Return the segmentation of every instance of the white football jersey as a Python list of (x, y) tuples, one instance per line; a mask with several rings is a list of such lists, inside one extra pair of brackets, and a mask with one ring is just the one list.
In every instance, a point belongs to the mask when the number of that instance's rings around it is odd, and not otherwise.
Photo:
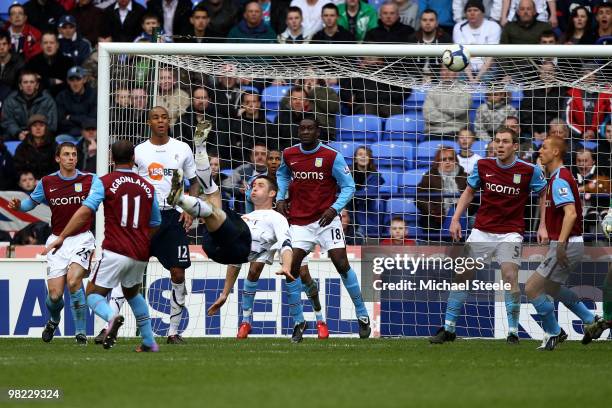
[(289, 225), (287, 219), (274, 210), (270, 209), (264, 210), (256, 210), (241, 217), (247, 224), (250, 230), (252, 239), (251, 253), (248, 259), (253, 260), (258, 258), (262, 255), (281, 248), (285, 242), (289, 240)]
[(192, 150), (187, 144), (171, 137), (166, 145), (154, 145), (149, 140), (136, 146), (135, 151), (135, 171), (153, 185), (155, 189), (160, 210), (165, 210), (174, 208), (166, 204), (166, 199), (170, 191), (173, 172), (180, 168), (183, 170), (184, 178), (188, 180), (196, 177), (196, 167)]

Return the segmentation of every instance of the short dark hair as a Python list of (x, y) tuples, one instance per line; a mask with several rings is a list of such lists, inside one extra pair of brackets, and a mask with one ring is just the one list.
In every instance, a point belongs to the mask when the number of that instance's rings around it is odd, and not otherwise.
[(291, 12), (295, 12), (299, 13), (300, 16), (303, 16), (302, 10), (299, 7), (295, 6), (290, 6), (287, 10), (287, 14), (289, 14)]
[(339, 16), (339, 11), (337, 5), (331, 2), (326, 4), (322, 7), (322, 14), (325, 9), (331, 9), (335, 10), (337, 16), (338, 14)]
[(495, 134), (502, 133), (506, 133), (510, 134), (512, 138), (512, 142), (518, 144), (519, 142), (519, 135), (512, 129), (506, 126), (501, 126), (496, 129)]
[(203, 3), (205, 2), (200, 2), (194, 7), (192, 11), (191, 16), (194, 16), (196, 12), (200, 11), (205, 12), (206, 12), (209, 17), (210, 15), (210, 13), (208, 8), (206, 4)]
[(0, 40), (5, 39), (10, 45), (11, 43), (11, 36), (9, 32), (5, 30), (0, 30)]
[(31, 70), (27, 69), (23, 69), (19, 74), (18, 81), (20, 84), (23, 79), (24, 76), (29, 75), (34, 76), (36, 80), (36, 81), (40, 83), (40, 80), (41, 78), (39, 74)]
[(129, 140), (125, 139), (121, 139), (115, 142), (114, 142), (111, 148), (113, 161), (117, 164), (130, 164), (134, 155), (134, 147), (133, 143)]
[(57, 157), (59, 157), (61, 154), (62, 150), (64, 147), (77, 149), (76, 145), (74, 143), (70, 142), (62, 142), (56, 146), (55, 155)]
[(391, 223), (395, 221), (400, 221), (404, 223), (405, 226), (406, 223), (403, 217), (401, 216), (395, 216), (391, 218)]
[(310, 113), (305, 113), (299, 123), (303, 122), (305, 120), (309, 120), (313, 121), (317, 129), (321, 127), (320, 123), (317, 119), (314, 114)]
[(540, 40), (543, 38), (554, 37), (556, 41), (558, 38), (557, 34), (552, 30), (543, 30), (545, 31), (541, 32), (538, 38)]
[(266, 180), (268, 183), (270, 190), (277, 192), (278, 192), (278, 186), (276, 181), (274, 178), (267, 175), (260, 175), (255, 177), (251, 183), (251, 185), (256, 181), (262, 179)]
[(156, 19), (158, 23), (161, 23), (161, 21), (158, 15), (154, 13), (150, 12), (146, 12), (142, 17), (141, 22), (142, 25), (146, 20), (151, 19)]
[(7, 13), (10, 15), (11, 10), (15, 7), (21, 7), (24, 12), (25, 15), (25, 9), (23, 5), (17, 2), (12, 2), (14, 3), (10, 6), (9, 7)]
[(244, 98), (247, 96), (257, 96), (260, 101), (261, 101), (261, 97), (259, 93), (252, 91), (243, 91), (240, 96), (240, 103), (241, 105), (244, 101)]
[(436, 18), (437, 21), (438, 17), (438, 13), (435, 10), (428, 8), (421, 13), (421, 15), (428, 13), (426, 14), (434, 14)]

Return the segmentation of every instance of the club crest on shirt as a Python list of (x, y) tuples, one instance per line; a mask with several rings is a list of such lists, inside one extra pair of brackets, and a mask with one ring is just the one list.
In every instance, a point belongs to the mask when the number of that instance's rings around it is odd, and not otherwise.
[(83, 188), (82, 183), (75, 183), (74, 188), (75, 192), (82, 192), (83, 190)]
[(568, 195), (568, 189), (565, 187), (561, 187), (563, 188), (559, 188), (558, 191), (560, 197), (564, 197)]
[(513, 177), (513, 183), (516, 184), (520, 184), (521, 182), (521, 174), (514, 174)]
[(316, 158), (315, 161), (315, 167), (322, 167), (323, 163), (323, 158)]

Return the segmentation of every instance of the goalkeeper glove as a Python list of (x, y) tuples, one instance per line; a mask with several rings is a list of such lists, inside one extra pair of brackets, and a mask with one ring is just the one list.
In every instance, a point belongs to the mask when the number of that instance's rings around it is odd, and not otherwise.
[(612, 208), (611, 211), (610, 209), (602, 222), (602, 228), (605, 235), (609, 240), (610, 236), (610, 233), (612, 233)]

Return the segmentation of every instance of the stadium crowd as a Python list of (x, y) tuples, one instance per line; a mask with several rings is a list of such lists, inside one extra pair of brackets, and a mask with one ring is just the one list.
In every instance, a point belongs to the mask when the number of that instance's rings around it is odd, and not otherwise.
[[(408, 89), (363, 78), (304, 79), (291, 82), (245, 80), (234, 75), (230, 64), (225, 75), (184, 81), (177, 69), (162, 66), (158, 73), (156, 102), (169, 110), (175, 137), (191, 142), (196, 123), (206, 119), (214, 123), (209, 144), (218, 148), (208, 153), (225, 198), (239, 211), (247, 211), (248, 181), (260, 173), (274, 174), (279, 165), (281, 150), (297, 142), (298, 122), (306, 116), (314, 116), (325, 131), (321, 138), (342, 152), (351, 166), (358, 192), (342, 218), (349, 243), (361, 244), (370, 239), (389, 238), (382, 243), (411, 244), (416, 230), (438, 233), (430, 238), (438, 242), (454, 204), (478, 157), (495, 155), (489, 142), (496, 128), (505, 124), (521, 135), (520, 157), (537, 164), (537, 152), (546, 134), (559, 134), (571, 143), (572, 156), (567, 158), (584, 194), (587, 231), (596, 232), (601, 211), (609, 207), (596, 193), (609, 193), (612, 146), (611, 94), (553, 85), (517, 93), (498, 91), (477, 95), (431, 91), (421, 95)], [(150, 0), (143, 4), (130, 0), (33, 0), (8, 6), (0, 36), (0, 191), (20, 190), (29, 193), (41, 177), (58, 169), (54, 157), (56, 143), (70, 140), (78, 146), (80, 170), (96, 170), (97, 44), (101, 42), (213, 42), (320, 43), (597, 44), (608, 45), (612, 40), (612, 4), (606, 0), (391, 0), (384, 2), (309, 0), (205, 0), (194, 5), (190, 0)], [(146, 138), (146, 113), (151, 106), (153, 93), (147, 81), (137, 79), (114, 85), (110, 113), (110, 135)], [(497, 69), (491, 58), (473, 58), (464, 73), (450, 72), (435, 58), (418, 58), (416, 64), (421, 76), (451, 82), (459, 77), (474, 82), (485, 80)], [(378, 123), (379, 133), (357, 136), (342, 124), (354, 114)], [(540, 60), (536, 74), (543, 83), (554, 81), (563, 62), (554, 58)], [(393, 120), (408, 117), (424, 123), (413, 136), (393, 135)], [(40, 226), (1, 240), (45, 243), (44, 226)], [(399, 158), (380, 146), (381, 139), (418, 148)], [(372, 57), (355, 62), (368, 71), (384, 66), (384, 59)], [(274, 104), (266, 102), (266, 91), (275, 87), (287, 93)], [(597, 80), (593, 65), (585, 64), (586, 79)], [(427, 153), (420, 157), (418, 147), (430, 142)], [(143, 67), (144, 76), (151, 76), (151, 67)]]

